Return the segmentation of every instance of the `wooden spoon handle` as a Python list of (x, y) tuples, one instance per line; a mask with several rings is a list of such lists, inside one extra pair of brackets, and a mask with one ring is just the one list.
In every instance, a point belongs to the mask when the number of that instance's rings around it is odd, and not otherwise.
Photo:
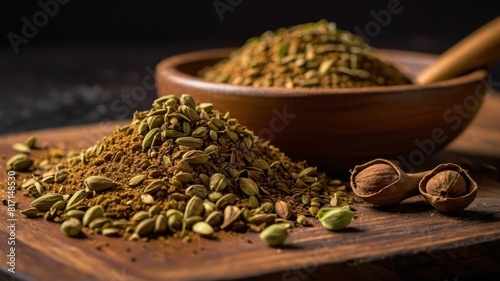
[(416, 78), (414, 82), (421, 85), (428, 84), (438, 81), (455, 77), (475, 68), (487, 66), (500, 58), (500, 16), (491, 21), (475, 31), (443, 53), (437, 61), (422, 71)]

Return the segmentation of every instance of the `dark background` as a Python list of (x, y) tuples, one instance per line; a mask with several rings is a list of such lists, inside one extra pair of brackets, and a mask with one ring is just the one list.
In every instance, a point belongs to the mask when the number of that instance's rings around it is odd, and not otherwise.
[[(229, 0), (123, 1), (97, 1), (65, 0), (66, 4), (61, 4), (53, 0), (42, 0), (43, 3), (57, 3), (58, 11), (47, 17), (46, 24), (41, 25), (27, 42), (19, 44), (17, 55), (11, 44), (8, 34), (23, 35), (24, 17), (33, 24), (33, 16), (43, 10), (37, 1), (3, 1), (0, 12), (0, 117), (0, 134), (43, 128), (129, 118), (135, 109), (147, 109), (155, 98), (155, 91), (151, 90), (144, 101), (131, 107), (132, 111), (126, 113), (110, 110), (113, 101), (129, 94), (132, 87), (142, 85), (142, 80), (148, 73), (147, 68), (153, 69), (162, 58), (179, 53), (201, 49), (242, 45), (247, 38), (258, 35), (267, 30), (323, 19), (336, 22), (338, 27), (354, 32), (356, 26), (363, 30), (367, 23), (374, 20), (373, 13), (387, 8), (388, 1), (293, 1), (289, 0), (271, 1)], [(500, 1), (421, 1), (399, 0), (403, 11), (392, 16), (390, 22), (368, 43), (376, 47), (436, 53), (440, 53), (485, 23), (500, 15)], [(494, 86), (498, 89), (499, 68), (497, 63), (492, 69)], [(213, 4), (229, 5), (230, 9), (222, 14), (222, 20)]]

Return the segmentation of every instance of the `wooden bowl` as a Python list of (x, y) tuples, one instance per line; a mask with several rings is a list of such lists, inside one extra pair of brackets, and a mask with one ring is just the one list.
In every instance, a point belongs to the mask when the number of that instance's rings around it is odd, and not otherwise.
[[(459, 77), (425, 86), (414, 85), (388, 86), (345, 89), (308, 89), (260, 88), (209, 82), (195, 76), (199, 70), (227, 57), (233, 49), (215, 49), (182, 54), (165, 59), (157, 65), (156, 74), (158, 96), (170, 94), (189, 94), (199, 102), (210, 102), (220, 111), (227, 111), (259, 136), (266, 139), (296, 160), (306, 160), (309, 164), (318, 166), (324, 171), (337, 173), (378, 157), (397, 159), (410, 169), (419, 165), (427, 158), (457, 137), (471, 121), (480, 107), (487, 91), (487, 70), (477, 70)], [(412, 77), (435, 59), (434, 55), (402, 51), (382, 50), (389, 59)]]

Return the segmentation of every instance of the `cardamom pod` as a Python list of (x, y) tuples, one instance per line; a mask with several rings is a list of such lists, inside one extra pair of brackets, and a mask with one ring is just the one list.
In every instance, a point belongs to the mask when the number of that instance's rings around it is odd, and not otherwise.
[(284, 219), (289, 219), (292, 215), (293, 214), (291, 208), (289, 204), (283, 201), (277, 201), (274, 206), (275, 211), (277, 215)]
[(188, 218), (192, 216), (199, 216), (203, 213), (204, 209), (203, 205), (203, 201), (200, 197), (194, 196), (187, 202), (185, 209), (184, 218)]
[(84, 218), (83, 216), (82, 222), (84, 226), (88, 226), (94, 219), (102, 217), (104, 213), (104, 209), (99, 205), (97, 205), (90, 207), (85, 213)]
[(258, 198), (255, 196), (250, 196), (248, 200), (248, 204), (250, 208), (254, 209), (259, 207), (260, 205)]
[(152, 205), (155, 204), (155, 201), (152, 195), (147, 193), (145, 193), (141, 195), (141, 200), (144, 204), (148, 205)]
[(33, 164), (33, 160), (28, 158), (27, 154), (20, 153), (13, 156), (6, 162), (8, 169), (19, 171), (25, 170), (29, 168)]
[(204, 221), (203, 217), (199, 216), (192, 216), (188, 218), (185, 218), (183, 224), (184, 222), (184, 229), (192, 229), (193, 225), (199, 222), (200, 222)]
[(32, 201), (31, 205), (36, 208), (42, 212), (46, 212), (49, 211), (52, 206), (57, 202), (63, 200), (63, 196), (59, 194), (55, 193), (48, 193), (39, 197)]
[(177, 172), (179, 173), (175, 174), (173, 178), (182, 183), (186, 183), (190, 182), (193, 178), (193, 174), (188, 172)]
[(65, 235), (73, 237), (78, 236), (80, 233), (82, 228), (82, 224), (81, 223), (78, 219), (74, 218), (70, 218), (62, 223), (61, 226), (61, 230)]
[(69, 174), (66, 170), (60, 170), (55, 173), (54, 178), (55, 182), (60, 183), (64, 182)]
[(224, 175), (220, 173), (214, 173), (211, 177), (210, 175), (209, 185), (210, 189), (215, 192), (219, 192), (225, 189), (225, 188), (227, 184), (226, 179)]
[(209, 156), (206, 152), (199, 150), (191, 150), (187, 152), (181, 158), (190, 164), (203, 164), (207, 162), (210, 158), (210, 154)]
[(348, 209), (339, 207), (334, 207), (330, 208), (324, 208), (319, 210), (317, 214), (319, 220), (324, 227), (330, 230), (339, 230), (344, 228), (348, 226), (354, 217), (354, 213)]
[(151, 216), (149, 217), (154, 217), (156, 215), (160, 214), (161, 210), (161, 209), (158, 205), (154, 205), (149, 208), (148, 213)]
[(140, 236), (141, 237), (143, 237), (153, 232), (155, 227), (155, 219), (151, 218), (147, 218), (139, 223), (135, 229), (134, 233)]
[(104, 227), (103, 226), (108, 223), (111, 224), (111, 219), (109, 218), (101, 217), (93, 220), (89, 223), (88, 228), (92, 229)]
[(160, 132), (160, 130), (159, 128), (155, 128), (153, 129), (147, 133), (143, 140), (142, 145), (143, 150), (145, 150), (150, 147), (153, 143), (153, 141), (158, 133)]
[(200, 109), (206, 112), (211, 112), (213, 109), (213, 104), (211, 103), (200, 103), (199, 106)]
[(131, 186), (136, 186), (142, 183), (142, 181), (147, 177), (144, 175), (137, 175), (133, 177), (129, 180), (129, 181), (128, 185)]
[(162, 233), (166, 232), (168, 225), (168, 220), (166, 216), (162, 214), (161, 214), (156, 217), (155, 222), (154, 233)]
[(303, 215), (298, 215), (296, 220), (298, 224), (305, 225), (307, 224), (307, 220), (305, 216)]
[(206, 236), (210, 235), (214, 233), (214, 230), (211, 225), (207, 223), (202, 221), (203, 222), (198, 222), (192, 226), (192, 230), (196, 233)]
[(160, 191), (162, 187), (166, 187), (167, 185), (167, 183), (165, 181), (161, 180), (155, 180), (149, 184), (144, 188), (143, 193), (154, 194), (159, 191)]
[(231, 205), (235, 203), (237, 199), (236, 195), (232, 194), (233, 193), (229, 193), (225, 195), (223, 195), (218, 201), (217, 199), (216, 206), (220, 209), (224, 209), (226, 206)]
[(34, 148), (36, 146), (36, 142), (37, 138), (35, 136), (32, 136), (28, 137), (25, 141), (26, 146), (28, 146), (30, 148)]
[(199, 114), (192, 108), (184, 105), (182, 105), (178, 107), (178, 111), (182, 114), (189, 118), (189, 120), (187, 121), (195, 122), (199, 120), (200, 120)]
[(199, 127), (198, 127), (193, 130), (192, 131), (191, 135), (194, 137), (199, 138), (204, 138), (207, 134), (209, 131), (207, 127), (201, 126)]
[(33, 218), (42, 216), (43, 214), (40, 210), (34, 207), (33, 207), (21, 211), (22, 214), (29, 218)]
[(31, 153), (31, 149), (26, 144), (20, 143), (14, 143), (12, 146), (13, 150), (20, 153), (27, 153), (27, 154)]
[(221, 229), (227, 229), (231, 227), (236, 221), (240, 219), (241, 214), (241, 210), (238, 207), (230, 205), (224, 208), (224, 220), (222, 226), (221, 224)]
[(209, 194), (208, 195), (208, 199), (212, 202), (216, 202), (222, 197), (222, 193), (218, 192), (213, 192)]
[(86, 191), (87, 190), (80, 190), (76, 192), (75, 192), (68, 201), (66, 206), (65, 211), (68, 211), (74, 209), (79, 205), (86, 199), (88, 194)]
[(169, 230), (173, 233), (175, 233), (179, 232), (182, 228), (182, 214), (181, 216), (177, 215), (173, 215), (168, 217), (168, 226)]
[(194, 100), (190, 95), (182, 94), (180, 98), (180, 104), (183, 105), (184, 105), (192, 109), (194, 109), (196, 108), (196, 104)]
[(190, 197), (195, 196), (197, 196), (203, 199), (207, 196), (207, 192), (206, 188), (202, 185), (190, 185), (185, 191), (186, 196)]
[[(199, 138), (191, 137), (180, 137), (175, 140), (175, 142), (176, 144), (184, 146), (191, 148), (197, 148), (203, 145), (203, 140)], [(189, 123), (184, 123), (187, 124)]]
[(223, 214), (219, 211), (216, 211), (212, 212), (206, 217), (205, 222), (212, 226), (218, 226), (222, 224), (224, 218)]
[(266, 170), (268, 170), (269, 166), (267, 162), (265, 160), (261, 159), (257, 159), (252, 162), (252, 164), (253, 166), (265, 171)]
[(205, 214), (210, 214), (215, 211), (218, 210), (218, 209), (215, 203), (209, 201), (205, 201), (203, 204), (204, 210), (205, 210)]
[(246, 195), (251, 196), (255, 196), (259, 194), (259, 188), (258, 186), (252, 179), (248, 178), (243, 178), (243, 177), (239, 179), (239, 187)]
[(220, 148), (216, 145), (212, 144), (208, 146), (204, 149), (204, 152), (210, 155), (211, 154), (216, 153), (219, 149)]
[(150, 217), (148, 212), (146, 211), (138, 211), (132, 216), (130, 220), (133, 222), (140, 222), (144, 220), (145, 219)]
[(90, 190), (95, 190), (93, 191), (100, 192), (106, 190), (115, 186), (116, 184), (114, 181), (108, 178), (100, 176), (91, 176), (87, 178), (86, 178), (84, 182), (85, 186)]
[(65, 216), (69, 218), (75, 218), (79, 220), (82, 220), (85, 214), (85, 211), (79, 210), (78, 210), (72, 209), (74, 210), (70, 210), (65, 213)]
[(287, 230), (283, 225), (279, 224), (273, 224), (264, 229), (260, 235), (261, 240), (265, 242), (268, 246), (278, 246), (284, 243), (288, 236), (288, 234)]
[(261, 225), (263, 224), (268, 225), (273, 225), (276, 219), (276, 215), (274, 214), (256, 214), (254, 215), (253, 215), (248, 218), (248, 222), (255, 225)]
[(105, 236), (118, 236), (120, 231), (120, 229), (118, 228), (109, 227), (107, 228), (102, 229), (101, 234)]

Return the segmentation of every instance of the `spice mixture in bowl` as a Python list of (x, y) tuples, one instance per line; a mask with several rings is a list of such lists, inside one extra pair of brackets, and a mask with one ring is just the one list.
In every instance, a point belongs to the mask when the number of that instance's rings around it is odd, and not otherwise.
[[(410, 77), (429, 65), (437, 57), (429, 54), (389, 50), (374, 50), (362, 42), (361, 38), (336, 28), (334, 24), (322, 21), (312, 24), (301, 25), (266, 33), (256, 39), (252, 39), (239, 49), (215, 49), (183, 54), (167, 58), (158, 64), (156, 73), (157, 91), (160, 96), (175, 92), (188, 94), (197, 99), (212, 102), (223, 111), (228, 111), (262, 138), (266, 139), (296, 160), (304, 160), (328, 172), (341, 173), (355, 165), (378, 157), (398, 159), (408, 166), (418, 165), (424, 159), (449, 143), (467, 127), (480, 107), (487, 89), (487, 71), (480, 69), (455, 78), (423, 86), (410, 83)], [(472, 99), (477, 105), (469, 108), (466, 119), (455, 109)], [(424, 148), (421, 143), (432, 143)]]
[(229, 58), (217, 63), (213, 66), (204, 68), (199, 75), (207, 81), (257, 87), (273, 87), (286, 88), (305, 87), (346, 88), (397, 85), (412, 83), (408, 78), (384, 58), (382, 54), (376, 52), (365, 43), (362, 38), (337, 28), (335, 24), (323, 20), (319, 22), (299, 25), (280, 29), (274, 32), (268, 31), (260, 36), (249, 39), (244, 46), (230, 54)]

